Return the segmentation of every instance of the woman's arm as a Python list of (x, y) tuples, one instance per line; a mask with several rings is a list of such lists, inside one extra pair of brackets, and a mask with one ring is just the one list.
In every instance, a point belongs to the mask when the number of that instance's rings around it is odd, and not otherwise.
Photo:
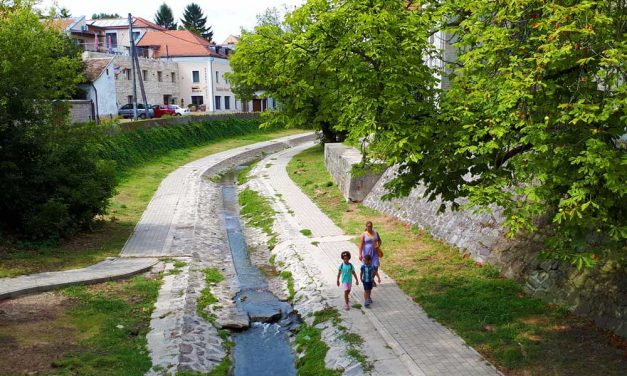
[(361, 261), (363, 258), (363, 251), (365, 243), (364, 236), (366, 235), (362, 234), (360, 240), (361, 238), (361, 241), (359, 249), (359, 260)]

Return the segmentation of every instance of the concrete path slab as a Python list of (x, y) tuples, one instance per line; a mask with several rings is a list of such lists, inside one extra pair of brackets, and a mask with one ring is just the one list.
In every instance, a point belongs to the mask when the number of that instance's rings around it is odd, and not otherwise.
[[(374, 304), (371, 309), (353, 309), (343, 313), (344, 320), (350, 325), (351, 330), (367, 338), (366, 349), (369, 358), (375, 361), (373, 374), (382, 375), (410, 374), (415, 375), (469, 376), (500, 375), (496, 369), (458, 336), (426, 315), (422, 308), (401, 291), (397, 284), (383, 272), (381, 285), (373, 291)], [(330, 296), (334, 296), (338, 308), (343, 305), (343, 299), (335, 282), (341, 251), (348, 250), (354, 255), (358, 255), (358, 248), (346, 236), (292, 181), (287, 174), (286, 165), (293, 156), (314, 145), (313, 142), (271, 155), (258, 164), (256, 172), (270, 196), (280, 194), (281, 200), (274, 203), (279, 206), (278, 211), (285, 219), (282, 226), (287, 226), (286, 235), (295, 239), (302, 253), (322, 271), (320, 277), (326, 285)], [(363, 304), (363, 291), (360, 285), (353, 290), (351, 301)], [(305, 228), (312, 230), (312, 238), (304, 237), (299, 231)], [(360, 266), (355, 256), (352, 261), (355, 266)], [(397, 361), (391, 361), (390, 352)]]
[(154, 258), (117, 258), (106, 260), (86, 268), (55, 272), (48, 272), (10, 278), (4, 278), (0, 279), (0, 299), (14, 297), (26, 294), (46, 291), (74, 284), (97, 283), (111, 280), (124, 278), (148, 270), (160, 260)]

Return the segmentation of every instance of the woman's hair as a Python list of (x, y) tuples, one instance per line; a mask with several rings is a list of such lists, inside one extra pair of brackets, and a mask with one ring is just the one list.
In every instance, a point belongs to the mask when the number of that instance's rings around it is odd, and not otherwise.
[(342, 259), (346, 256), (348, 256), (349, 260), (351, 257), (351, 255), (349, 251), (344, 251), (341, 253), (341, 257)]

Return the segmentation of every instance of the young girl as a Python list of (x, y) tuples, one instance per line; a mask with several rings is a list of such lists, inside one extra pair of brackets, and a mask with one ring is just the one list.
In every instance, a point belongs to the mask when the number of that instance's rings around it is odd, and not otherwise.
[(348, 311), (350, 309), (349, 302), (349, 295), (351, 290), (352, 284), (352, 277), (356, 278), (355, 279), (355, 284), (358, 285), (359, 281), (353, 266), (349, 261), (351, 257), (350, 252), (346, 251), (341, 253), (341, 257), (343, 261), (340, 265), (338, 269), (337, 280), (337, 286), (340, 286), (340, 278), (344, 291), (344, 296), (345, 304), (344, 309)]

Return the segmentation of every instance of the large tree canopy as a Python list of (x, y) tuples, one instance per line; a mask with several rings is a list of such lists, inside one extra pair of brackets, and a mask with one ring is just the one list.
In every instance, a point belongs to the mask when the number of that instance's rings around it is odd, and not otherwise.
[(201, 7), (197, 4), (192, 2), (186, 6), (184, 10), (183, 17), (181, 20), (182, 28), (189, 30), (206, 39), (211, 42), (213, 33), (210, 26), (208, 28), (206, 24), (207, 18), (203, 13)]
[(56, 238), (70, 234), (91, 223), (95, 215), (104, 213), (115, 182), (111, 164), (98, 159), (96, 151), (99, 130), (93, 127), (79, 127), (68, 124), (65, 108), (55, 105), (55, 100), (69, 98), (82, 80), (80, 56), (69, 40), (61, 35), (53, 19), (42, 23), (33, 11), (31, 2), (0, 0), (0, 50), (4, 54), (0, 67), (0, 238), (4, 239), (6, 234), (36, 238)]
[[(623, 1), (561, 1), (523, 0), (510, 4), (471, 0), (444, 0), (425, 4), (404, 0), (311, 0), (282, 19), (269, 12), (252, 32), (245, 32), (232, 59), (233, 72), (229, 77), (238, 96), (268, 95), (279, 101), (278, 109), (267, 114), (270, 120), (296, 125), (311, 125), (331, 135), (344, 132), (351, 140), (368, 140), (365, 151), (370, 159), (400, 166), (400, 174), (388, 186), (392, 196), (407, 194), (417, 183), (425, 184), (429, 199), (439, 197), (456, 210), (462, 197), (473, 210), (489, 210), (495, 204), (503, 208), (510, 234), (537, 231), (539, 222), (546, 223), (547, 251), (582, 265), (609, 250), (624, 247), (627, 231), (625, 222), (627, 167), (625, 144), (618, 140), (627, 133), (625, 69), (627, 46), (625, 39), (626, 9)], [(448, 39), (459, 56), (441, 71), (424, 63), (426, 58), (440, 54), (427, 41), (437, 32)], [(451, 90), (436, 91), (436, 76), (445, 75)]]
[(164, 2), (159, 8), (154, 18), (155, 23), (169, 30), (177, 30), (177, 24), (174, 20), (172, 9)]

